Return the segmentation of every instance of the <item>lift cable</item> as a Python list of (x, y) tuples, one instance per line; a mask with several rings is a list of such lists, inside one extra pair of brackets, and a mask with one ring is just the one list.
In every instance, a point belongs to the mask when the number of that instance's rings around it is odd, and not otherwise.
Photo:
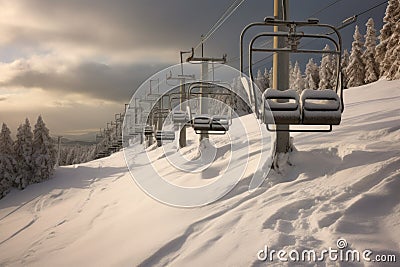
[(225, 12), (215, 24), (211, 28), (208, 32), (202, 39), (199, 43), (195, 48), (196, 49), (198, 48), (208, 40), (222, 25), (240, 6), (245, 0), (236, 0)]
[(217, 21), (204, 36), (206, 37), (210, 35), (210, 34), (224, 18), (229, 12), (229, 11), (233, 9), (234, 5), (235, 5), (241, 0), (235, 0), (226, 10), (222, 15)]
[(313, 17), (321, 13), (332, 6), (338, 3), (339, 2), (344, 1), (342, 0), (337, 0), (332, 3), (318, 10), (309, 16), (307, 17)]

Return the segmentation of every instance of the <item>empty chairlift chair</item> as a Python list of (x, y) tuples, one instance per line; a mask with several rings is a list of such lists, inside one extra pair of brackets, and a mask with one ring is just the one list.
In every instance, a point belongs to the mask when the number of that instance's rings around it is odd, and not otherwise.
[(299, 97), (296, 91), (292, 90), (280, 91), (272, 89), (267, 89), (263, 95), (263, 120), (265, 124), (299, 124), (301, 121), (301, 109), (299, 101)]
[(186, 111), (176, 110), (175, 109), (172, 113), (172, 119), (174, 124), (184, 124), (188, 123), (189, 119), (189, 117)]
[(229, 120), (228, 116), (220, 115), (216, 115), (211, 118), (211, 130), (215, 132), (225, 132), (229, 130), (230, 122), (230, 118)]
[(156, 140), (159, 141), (174, 141), (175, 139), (175, 132), (173, 131), (167, 131), (157, 130), (156, 133)]
[(193, 119), (193, 123), (192, 126), (196, 133), (199, 134), (203, 132), (204, 131), (210, 131), (211, 129), (211, 118), (209, 115), (205, 114), (201, 115), (195, 115)]
[(147, 137), (153, 135), (153, 127), (149, 125), (146, 125), (144, 128), (144, 135)]
[[(193, 115), (192, 126), (196, 133), (197, 134), (205, 133), (217, 135), (224, 134), (228, 131), (230, 126), (232, 122), (231, 114), (227, 115), (211, 115), (207, 114)], [(205, 86), (208, 88), (219, 88), (223, 89), (228, 90), (228, 93), (218, 92), (208, 92), (208, 94), (213, 95), (224, 95), (232, 98), (232, 94), (231, 92), (230, 85), (226, 84), (223, 85), (210, 82), (197, 82), (192, 84), (189, 88), (189, 96), (191, 100), (194, 95), (200, 95), (200, 93), (193, 92), (196, 88), (200, 88)]]
[[(310, 132), (328, 132), (332, 130), (332, 125), (339, 125), (341, 121), (341, 115), (344, 109), (343, 94), (343, 86), (341, 70), (341, 64), (342, 42), (341, 37), (337, 29), (331, 25), (321, 24), (315, 19), (301, 22), (276, 20), (272, 18), (266, 18), (264, 22), (248, 24), (242, 32), (241, 37), (241, 55), (240, 68), (243, 73), (243, 41), (245, 34), (250, 28), (279, 26), (283, 25), (289, 27), (289, 32), (263, 32), (256, 35), (251, 40), (249, 46), (249, 58), (250, 66), (252, 65), (252, 54), (256, 52), (283, 53), (311, 53), (323, 55), (331, 54), (336, 56), (336, 88), (319, 90), (305, 89), (300, 95), (294, 90), (289, 89), (284, 91), (272, 89), (267, 89), (262, 96), (262, 101), (261, 116), (269, 131)], [(258, 48), (253, 46), (260, 37), (286, 37), (288, 46), (283, 48)], [(298, 45), (303, 38), (327, 40), (333, 43), (334, 49), (330, 50), (305, 49)], [(305, 31), (297, 31), (298, 28), (307, 28), (310, 27), (327, 29), (331, 32), (321, 34), (307, 33)], [(297, 125), (297, 128), (281, 129), (277, 127), (270, 127), (270, 125)], [(249, 74), (252, 82), (254, 79), (251, 66), (249, 67)], [(252, 94), (256, 95), (254, 88)], [(328, 125), (330, 129), (323, 128)], [(258, 112), (257, 105), (254, 109)], [(256, 106), (257, 101), (253, 100)], [(306, 127), (311, 125), (316, 127)]]
[(315, 90), (307, 89), (302, 92), (301, 96), (302, 110), (302, 120), (303, 124), (308, 125), (339, 125), (341, 121), (341, 103), (339, 97), (335, 91), (329, 89), (323, 90)]

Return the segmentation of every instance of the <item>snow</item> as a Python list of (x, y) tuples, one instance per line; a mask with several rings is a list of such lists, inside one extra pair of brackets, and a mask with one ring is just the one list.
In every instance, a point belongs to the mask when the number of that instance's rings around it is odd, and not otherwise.
[[(248, 167), (233, 163), (233, 167), (244, 172), (244, 177), (231, 192), (217, 202), (199, 208), (183, 209), (165, 205), (151, 198), (136, 185), (128, 172), (122, 152), (88, 163), (57, 168), (54, 178), (40, 184), (34, 184), (22, 191), (14, 190), (0, 201), (0, 265), (59, 266), (164, 266), (265, 266), (269, 263), (257, 261), (257, 252), (265, 246), (275, 249), (325, 249), (336, 246), (337, 238), (345, 238), (352, 249), (370, 249), (375, 253), (396, 254), (399, 261), (400, 239), (400, 108), (400, 81), (389, 81), (381, 80), (371, 84), (345, 90), (345, 109), (341, 125), (334, 128), (333, 133), (293, 133), (296, 150), (289, 155), (287, 164), (278, 171), (271, 171), (261, 187), (253, 193), (248, 193), (248, 187), (258, 161), (260, 145), (252, 136), (258, 131), (248, 117), (240, 117), (241, 121), (248, 124), (247, 133), (250, 137)], [(229, 138), (219, 136), (211, 141), (218, 159), (204, 172), (207, 177), (199, 173), (190, 180), (178, 175), (178, 170), (169, 166), (161, 148), (149, 148), (149, 156), (155, 160), (154, 165), (174, 183), (189, 186), (208, 183), (225, 170), (231, 151), (227, 150)], [(196, 158), (196, 144), (193, 133), (188, 130), (189, 146), (181, 151), (187, 157)], [(239, 119), (235, 118), (229, 133), (235, 138), (242, 135), (236, 126)], [(142, 172), (142, 179), (151, 179), (146, 172)], [(283, 266), (275, 261), (270, 265)], [(336, 264), (327, 261), (327, 267)], [(366, 266), (378, 266), (371, 263)]]

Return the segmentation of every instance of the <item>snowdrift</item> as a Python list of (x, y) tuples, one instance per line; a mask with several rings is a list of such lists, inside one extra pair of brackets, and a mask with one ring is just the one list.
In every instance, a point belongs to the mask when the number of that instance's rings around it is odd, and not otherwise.
[[(395, 255), (400, 260), (400, 81), (380, 81), (371, 84), (346, 90), (345, 95), (346, 106), (342, 123), (331, 133), (294, 134), (294, 144), (297, 150), (290, 155), (289, 162), (279, 173), (272, 171), (259, 189), (252, 193), (247, 191), (252, 173), (247, 173), (235, 188), (219, 201), (201, 208), (185, 209), (171, 207), (155, 201), (139, 189), (128, 172), (122, 152), (90, 163), (58, 168), (53, 179), (40, 184), (32, 185), (23, 191), (14, 190), (0, 201), (0, 265), (59, 266), (165, 266), (264, 266), (268, 265), (313, 266), (317, 263), (302, 263), (263, 262), (257, 259), (258, 252), (266, 246), (274, 250), (308, 249), (321, 250), (337, 246), (336, 241), (340, 238), (347, 240), (347, 248), (361, 250), (370, 249), (374, 254)], [(190, 186), (190, 181), (174, 176), (174, 170), (163, 163), (162, 151), (158, 149), (152, 152), (171, 178)], [(327, 262), (319, 262), (318, 266), (347, 266), (351, 263)], [(208, 173), (208, 180), (224, 169), (220, 168)], [(359, 262), (360, 265), (379, 266), (376, 262)], [(226, 158), (220, 150), (220, 155), (217, 160), (222, 164)], [(257, 150), (253, 149), (250, 157), (257, 157)], [(397, 266), (387, 262), (384, 266)]]

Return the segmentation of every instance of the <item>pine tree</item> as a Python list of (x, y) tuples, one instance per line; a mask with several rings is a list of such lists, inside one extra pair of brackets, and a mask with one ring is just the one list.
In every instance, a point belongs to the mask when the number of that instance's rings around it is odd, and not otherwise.
[(271, 88), (270, 79), (269, 73), (266, 67), (264, 70), (264, 79), (266, 88)]
[(305, 75), (306, 73), (305, 84), (305, 88), (310, 89), (316, 89), (318, 88), (319, 80), (319, 69), (317, 65), (316, 63), (315, 65), (313, 58), (310, 58), (306, 66)]
[(364, 45), (365, 49), (363, 54), (362, 57), (365, 67), (365, 77), (364, 82), (366, 83), (370, 83), (375, 81), (378, 80), (379, 76), (379, 69), (375, 59), (376, 49), (376, 31), (374, 26), (374, 22), (372, 18), (370, 18), (366, 24), (367, 28), (365, 38), (365, 43)]
[(261, 70), (258, 70), (257, 74), (256, 83), (256, 84), (261, 91), (262, 92), (264, 92), (269, 86), (268, 81), (267, 81), (265, 76), (262, 74)]
[(30, 122), (27, 118), (24, 124), (19, 126), (17, 134), (17, 139), (14, 145), (14, 147), (16, 158), (18, 171), (18, 175), (15, 181), (14, 186), (19, 189), (23, 189), (29, 184), (31, 179), (33, 175), (33, 167), (34, 169), (32, 158), (33, 134), (31, 130)]
[(54, 142), (49, 135), (49, 131), (43, 121), (41, 116), (39, 116), (33, 132), (33, 159), (35, 168), (34, 169), (34, 176), (32, 182), (40, 182), (49, 179), (53, 172), (56, 161), (56, 150), (54, 144)]
[(4, 197), (9, 191), (12, 184), (15, 180), (16, 176), (16, 164), (15, 155), (13, 147), (13, 141), (10, 136), (11, 132), (5, 123), (3, 123), (0, 135), (0, 198)]
[(396, 79), (400, 79), (400, 3), (398, 0), (394, 6), (394, 11), (392, 15), (395, 22), (396, 20), (395, 26), (394, 24), (392, 35), (391, 35), (387, 46), (388, 50), (385, 55), (385, 61), (387, 62), (386, 66), (388, 66), (387, 78), (390, 80)]
[(271, 67), (269, 71), (269, 82), (270, 88), (273, 88), (273, 68)]
[(289, 61), (289, 88), (292, 89), (295, 87), (295, 82), (296, 76), (294, 72), (294, 68), (292, 63), (293, 62)]
[(295, 66), (293, 71), (295, 76), (294, 87), (291, 88), (295, 89), (300, 94), (304, 89), (304, 80), (302, 76), (301, 70), (298, 62), (296, 60)]
[(348, 88), (348, 79), (347, 68), (349, 64), (350, 57), (349, 53), (347, 49), (345, 49), (342, 56), (342, 60), (341, 67), (343, 75), (343, 86), (344, 88)]
[(356, 24), (355, 31), (355, 32), (353, 36), (354, 40), (352, 44), (352, 49), (350, 57), (350, 61), (346, 71), (348, 75), (348, 86), (350, 87), (354, 87), (359, 86), (364, 84), (365, 74), (365, 66), (362, 59), (362, 35), (360, 34), (358, 26)]
[[(332, 78), (333, 76), (331, 64), (332, 60), (330, 54), (326, 53), (327, 54), (323, 54), (322, 58), (321, 63), (319, 74), (320, 79), (319, 84), (319, 89), (331, 89), (333, 88), (332, 83)], [(330, 50), (330, 49), (329, 45), (325, 45), (324, 51), (326, 51)]]
[(379, 38), (380, 42), (376, 49), (376, 57), (377, 61), (380, 65), (380, 77), (388, 75), (389, 71), (392, 66), (394, 57), (398, 55), (393, 54), (398, 44), (394, 47), (392, 45), (396, 43), (396, 39), (392, 39), (394, 31), (400, 31), (399, 27), (400, 5), (399, 0), (389, 0), (384, 19), (383, 18), (384, 23), (383, 27), (380, 31), (380, 35)]
[(331, 81), (330, 79), (331, 88), (335, 88), (336, 87), (337, 79), (337, 63), (338, 55), (335, 54), (330, 56), (330, 63), (329, 65), (330, 71), (332, 74)]

